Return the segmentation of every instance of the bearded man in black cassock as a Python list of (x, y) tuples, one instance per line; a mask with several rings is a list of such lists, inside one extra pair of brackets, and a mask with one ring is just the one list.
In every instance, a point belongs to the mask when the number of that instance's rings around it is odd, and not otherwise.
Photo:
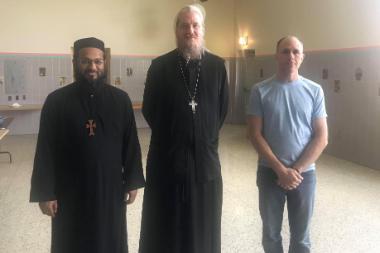
[(138, 189), (144, 185), (141, 160), (141, 154), (131, 101), (125, 92), (106, 83), (104, 43), (96, 38), (86, 38), (74, 42), (74, 57), (73, 62), (76, 81), (49, 94), (43, 106), (31, 184), (30, 202), (39, 202), (41, 211), (52, 218), (52, 234), (51, 253), (128, 253), (126, 226), (126, 205), (134, 201)]
[(221, 253), (221, 245), (222, 180), (220, 162), (218, 155), (218, 136), (227, 112), (228, 96), (227, 76), (223, 59), (216, 56), (205, 50), (203, 41), (204, 35), (204, 12), (196, 5), (189, 5), (180, 10), (175, 21), (175, 30), (178, 48), (153, 60), (148, 72), (144, 94), (143, 107), (143, 114), (151, 129), (151, 138), (147, 162), (147, 182), (145, 186), (139, 252), (144, 253)]

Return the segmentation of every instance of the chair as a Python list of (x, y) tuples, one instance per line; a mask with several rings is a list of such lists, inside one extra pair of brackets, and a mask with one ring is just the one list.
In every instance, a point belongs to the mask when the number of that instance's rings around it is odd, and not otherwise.
[[(9, 133), (9, 129), (7, 129), (7, 128), (12, 121), (14, 119), (11, 117), (4, 117), (6, 118), (1, 118), (2, 120), (2, 122), (0, 130), (0, 141)], [(8, 151), (2, 151), (1, 148), (1, 141), (0, 143), (0, 154), (7, 154), (9, 155), (10, 163), (12, 163), (12, 156), (10, 152)]]

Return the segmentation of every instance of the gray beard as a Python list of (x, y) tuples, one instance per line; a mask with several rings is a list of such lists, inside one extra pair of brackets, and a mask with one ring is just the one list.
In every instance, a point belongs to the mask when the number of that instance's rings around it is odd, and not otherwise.
[(200, 59), (203, 54), (205, 50), (203, 42), (200, 44), (202, 45), (189, 47), (185, 46), (181, 47), (182, 46), (178, 45), (178, 49), (184, 58), (188, 60), (196, 59)]
[(190, 60), (196, 59), (200, 59), (203, 54), (204, 50), (202, 49), (204, 48), (197, 50), (185, 50), (181, 51), (182, 54), (185, 59)]

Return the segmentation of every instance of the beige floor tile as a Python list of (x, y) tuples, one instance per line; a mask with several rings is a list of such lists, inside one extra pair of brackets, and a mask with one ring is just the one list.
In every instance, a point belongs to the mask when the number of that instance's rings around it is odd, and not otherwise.
[[(380, 252), (380, 200), (380, 171), (371, 169), (326, 155), (323, 155), (317, 164), (318, 168), (317, 193), (315, 209), (312, 226), (312, 234), (313, 252), (320, 253), (375, 253)], [(10, 165), (5, 155), (0, 155), (0, 253), (45, 253), (49, 252), (50, 240), (50, 220), (45, 216), (41, 215), (36, 204), (28, 203), (31, 174), (36, 138), (33, 134), (23, 136), (7, 136), (2, 143), (2, 148), (11, 151), (15, 162)], [(222, 131), (220, 143), (220, 154), (222, 165), (224, 184), (224, 198), (222, 228), (222, 253), (235, 253), (262, 252), (260, 242), (261, 238), (261, 222), (258, 211), (258, 195), (255, 183), (257, 155), (245, 137), (245, 126), (238, 126), (226, 125)], [(140, 226), (142, 197), (143, 192), (141, 191), (135, 204), (129, 208), (127, 215), (128, 219), (130, 253), (137, 253)], [(139, 134), (144, 158), (148, 149), (150, 133), (149, 129), (140, 129)], [(288, 245), (289, 237), (286, 215), (285, 213), (283, 229), (284, 245)]]

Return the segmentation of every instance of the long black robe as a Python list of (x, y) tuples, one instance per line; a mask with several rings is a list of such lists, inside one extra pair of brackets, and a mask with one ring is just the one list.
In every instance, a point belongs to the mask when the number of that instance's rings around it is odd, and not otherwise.
[[(95, 89), (87, 83), (74, 83), (50, 93), (42, 108), (40, 125), (31, 184), (30, 202), (37, 202), (58, 200), (58, 210), (56, 217), (52, 219), (52, 237), (51, 252), (56, 253), (128, 253), (126, 227), (126, 206), (123, 200), (125, 192), (142, 187), (144, 183), (141, 160), (141, 154), (131, 101), (125, 92), (109, 85), (101, 84)], [(96, 125), (94, 131), (95, 135), (90, 135), (89, 120), (94, 120)]]
[[(221, 169), (217, 150), (219, 133), (227, 112), (228, 98), (228, 90), (227, 77), (223, 59), (206, 52), (201, 61), (201, 69), (197, 95), (195, 99), (198, 104), (194, 115), (189, 104), (190, 100), (179, 65), (180, 58), (177, 49), (152, 61), (148, 74), (144, 94), (143, 113), (152, 131), (147, 163), (147, 182), (145, 187), (139, 253), (220, 253), (221, 228), (222, 189)], [(190, 91), (193, 95), (197, 73), (197, 62), (184, 69), (185, 74), (190, 80)]]

